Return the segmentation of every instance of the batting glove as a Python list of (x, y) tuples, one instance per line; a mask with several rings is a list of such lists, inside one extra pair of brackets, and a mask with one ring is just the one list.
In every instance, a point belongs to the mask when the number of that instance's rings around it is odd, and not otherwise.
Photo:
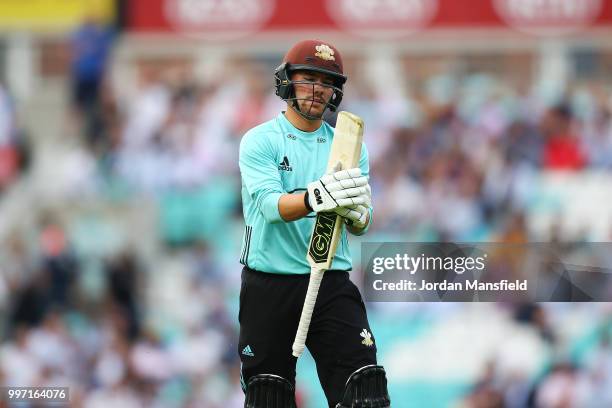
[(318, 180), (308, 184), (305, 199), (306, 206), (316, 212), (332, 211), (339, 207), (345, 207), (351, 205), (370, 205), (368, 182), (366, 177), (361, 175), (361, 170), (358, 168), (352, 168), (325, 175)]
[(340, 207), (334, 210), (335, 213), (343, 217), (346, 224), (352, 226), (362, 229), (367, 225), (368, 219), (369, 208), (365, 206), (361, 205), (356, 205), (354, 206)]

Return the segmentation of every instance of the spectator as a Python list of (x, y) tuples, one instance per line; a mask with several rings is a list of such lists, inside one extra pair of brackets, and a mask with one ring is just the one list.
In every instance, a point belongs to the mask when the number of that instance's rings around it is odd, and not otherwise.
[(0, 193), (16, 179), (20, 172), (24, 171), (27, 167), (29, 154), (29, 148), (23, 132), (18, 126), (15, 112), (15, 108), (7, 90), (0, 82)]
[(543, 133), (546, 138), (543, 155), (543, 164), (546, 169), (555, 170), (572, 170), (574, 171), (582, 169), (587, 165), (587, 158), (583, 148), (581, 140), (572, 127), (573, 115), (568, 105), (559, 105), (548, 110), (544, 116), (541, 123)]
[(68, 306), (70, 301), (70, 292), (76, 277), (77, 269), (77, 262), (70, 246), (66, 232), (58, 222), (50, 218), (43, 221), (43, 226), (40, 234), (41, 258), (41, 266), (43, 269), (43, 273), (48, 274), (49, 290), (48, 294), (50, 305), (62, 308)]
[(553, 367), (550, 374), (544, 379), (537, 392), (536, 397), (536, 406), (540, 408), (571, 408), (576, 406), (577, 376), (577, 371), (575, 367), (569, 363), (559, 363)]
[(131, 251), (126, 251), (116, 256), (109, 264), (107, 270), (109, 292), (111, 301), (116, 304), (119, 309), (126, 317), (129, 326), (128, 331), (128, 335), (131, 340), (137, 337), (140, 325), (140, 319), (137, 308), (138, 300), (138, 289), (140, 286), (138, 283), (140, 272), (135, 253)]
[(115, 34), (113, 29), (103, 24), (99, 17), (95, 15), (89, 15), (72, 35), (71, 44), (72, 59), (71, 64), (72, 98), (73, 108), (78, 116), (77, 120), (84, 128), (88, 141), (93, 142), (98, 135), (100, 101), (101, 91), (106, 72), (111, 49), (114, 40)]

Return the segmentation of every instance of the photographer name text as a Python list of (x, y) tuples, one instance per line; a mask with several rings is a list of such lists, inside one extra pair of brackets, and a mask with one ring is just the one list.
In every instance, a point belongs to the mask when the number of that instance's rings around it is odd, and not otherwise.
[(493, 282), (483, 282), (476, 280), (467, 280), (463, 282), (442, 281), (438, 282), (432, 282), (424, 280), (417, 282), (404, 279), (394, 282), (386, 282), (380, 279), (372, 281), (372, 286), (375, 291), (461, 291), (465, 290), (482, 291), (527, 291), (528, 287), (528, 280), (519, 280), (511, 281), (504, 279)]

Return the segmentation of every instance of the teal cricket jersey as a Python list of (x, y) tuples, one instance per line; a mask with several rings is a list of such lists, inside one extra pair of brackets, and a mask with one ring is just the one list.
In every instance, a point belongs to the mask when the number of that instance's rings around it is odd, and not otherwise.
[[(281, 112), (277, 117), (250, 130), (245, 134), (240, 143), (239, 162), (242, 181), (242, 193), (243, 213), (246, 225), (242, 246), (240, 262), (250, 268), (264, 272), (284, 274), (303, 274), (310, 273), (310, 267), (306, 258), (308, 246), (315, 219), (314, 213), (299, 220), (286, 222), (281, 218), (278, 208), (278, 200), (282, 194), (305, 191), (308, 183), (318, 179), (325, 174), (329, 154), (333, 138), (333, 128), (325, 122), (315, 132), (304, 132), (294, 127)], [(331, 269), (352, 270), (352, 265), (345, 227), (342, 236)], [(359, 165), (365, 177), (369, 175), (368, 152), (363, 144)]]

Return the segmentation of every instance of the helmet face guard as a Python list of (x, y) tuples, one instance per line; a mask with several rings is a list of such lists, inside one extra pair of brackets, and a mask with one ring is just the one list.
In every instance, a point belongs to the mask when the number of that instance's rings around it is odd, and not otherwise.
[[(275, 71), (276, 93), (282, 99), (290, 103), (294, 110), (303, 117), (309, 120), (314, 120), (321, 119), (328, 107), (332, 112), (336, 111), (343, 97), (343, 92), (342, 87), (347, 78), (336, 73), (307, 66), (291, 66), (286, 63), (282, 63)], [(301, 80), (297, 81), (290, 79), (290, 73), (297, 71), (307, 71), (324, 73), (334, 78), (334, 85), (323, 84), (310, 81)], [(313, 105), (315, 92), (315, 86), (329, 88), (333, 90), (332, 96), (326, 101), (324, 101), (325, 105), (323, 110), (320, 114), (314, 115), (310, 113)], [(312, 98), (299, 98), (296, 96), (294, 84), (308, 85), (312, 86)], [(299, 105), (300, 101), (310, 102), (310, 107), (307, 111), (303, 111)]]

